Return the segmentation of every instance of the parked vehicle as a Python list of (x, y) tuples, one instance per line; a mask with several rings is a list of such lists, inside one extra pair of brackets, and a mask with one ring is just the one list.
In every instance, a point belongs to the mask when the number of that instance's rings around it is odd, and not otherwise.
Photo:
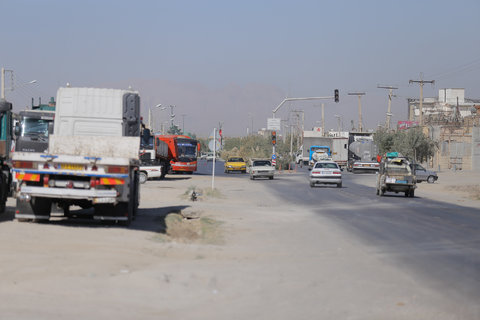
[(382, 196), (387, 192), (393, 192), (397, 193), (401, 192), (405, 193), (405, 197), (414, 197), (414, 191), (416, 187), (416, 178), (409, 161), (405, 158), (400, 156), (395, 152), (391, 153), (387, 153), (382, 159), (377, 177), (376, 190), (376, 194)]
[(341, 189), (342, 185), (342, 174), (340, 166), (336, 162), (332, 161), (319, 161), (315, 163), (315, 164), (310, 173), (310, 187), (314, 187), (318, 184), (334, 184)]
[(57, 95), (57, 106), (55, 114), (54, 134), (49, 136), (48, 153), (15, 151), (12, 157), (13, 171), (18, 181), (16, 188), (16, 203), (15, 218), (20, 219), (49, 220), (53, 203), (64, 210), (65, 215), (70, 215), (70, 206), (75, 205), (85, 208), (94, 207), (94, 219), (118, 221), (127, 225), (135, 218), (139, 202), (140, 99), (137, 91), (91, 88), (68, 88), (59, 88)]
[(55, 111), (44, 110), (25, 110), (19, 112), (19, 121), (14, 130), (16, 139), (15, 140), (15, 151), (24, 152), (46, 152), (48, 149), (48, 143), (49, 135), (53, 133)]
[(7, 198), (11, 195), (12, 178), (10, 160), (10, 154), (12, 139), (12, 104), (8, 102), (4, 99), (0, 99), (0, 213), (5, 212)]
[(168, 145), (164, 142), (158, 139), (156, 142), (149, 129), (142, 124), (143, 129), (141, 133), (139, 157), (140, 161), (139, 175), (140, 183), (145, 183), (149, 179), (159, 178), (163, 180), (168, 170), (169, 166), (168, 149)]
[(238, 171), (242, 173), (246, 173), (246, 163), (243, 158), (239, 157), (231, 157), (229, 158), (228, 158), (224, 165), (224, 169), (225, 173), (229, 173), (231, 172)]
[(431, 170), (426, 169), (421, 165), (416, 163), (412, 165), (415, 171), (416, 179), (417, 183), (422, 183), (420, 182), (426, 181), (429, 183), (433, 183), (438, 180), (438, 176), (436, 172)]
[(184, 173), (191, 174), (197, 170), (197, 157), (200, 150), (200, 144), (197, 140), (185, 135), (155, 135), (155, 145), (158, 146), (163, 142), (168, 146), (168, 154), (169, 166), (167, 172), (178, 173)]
[(250, 179), (253, 180), (260, 177), (267, 178), (271, 180), (274, 179), (275, 169), (270, 160), (260, 159), (251, 159), (249, 167)]

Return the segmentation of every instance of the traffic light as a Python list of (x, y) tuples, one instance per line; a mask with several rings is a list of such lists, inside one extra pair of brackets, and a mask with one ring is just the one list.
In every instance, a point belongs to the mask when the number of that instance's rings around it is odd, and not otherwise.
[(276, 131), (272, 131), (271, 137), (272, 139), (272, 144), (275, 145), (276, 145)]
[(336, 89), (334, 91), (334, 100), (337, 104), (339, 101), (339, 91), (340, 90)]

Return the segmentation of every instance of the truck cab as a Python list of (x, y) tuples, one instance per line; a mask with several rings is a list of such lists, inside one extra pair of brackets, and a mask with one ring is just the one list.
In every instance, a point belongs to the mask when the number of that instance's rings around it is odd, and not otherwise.
[(33, 110), (26, 110), (19, 113), (19, 121), (14, 129), (16, 138), (15, 147), (15, 151), (26, 152), (46, 152), (48, 148), (48, 143), (49, 135), (53, 133), (55, 111)]

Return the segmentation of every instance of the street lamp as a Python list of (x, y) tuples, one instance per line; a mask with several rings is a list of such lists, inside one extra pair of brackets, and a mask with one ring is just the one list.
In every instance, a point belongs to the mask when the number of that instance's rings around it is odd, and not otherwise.
[(174, 105), (170, 105), (168, 106), (161, 107), (161, 110), (165, 110), (166, 108), (170, 107), (170, 117), (171, 127), (172, 129), (174, 125), (173, 123), (175, 116), (175, 114), (173, 112), (173, 108), (177, 107)]
[[(153, 108), (149, 107), (148, 120), (148, 126), (150, 130), (151, 128), (152, 132), (152, 133), (156, 131), (154, 130), (153, 126), (155, 121), (154, 120), (152, 124), (153, 117), (154, 118), (152, 113), (152, 109)], [(154, 108), (162, 107), (161, 106), (161, 104), (157, 104)]]
[(334, 117), (336, 117), (338, 121), (338, 136), (340, 136), (340, 134), (341, 130), (340, 132), (341, 117), (340, 115), (334, 115)]

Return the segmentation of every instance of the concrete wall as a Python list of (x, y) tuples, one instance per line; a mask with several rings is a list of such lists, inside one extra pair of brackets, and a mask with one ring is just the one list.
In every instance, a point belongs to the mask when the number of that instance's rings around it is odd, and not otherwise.
[(479, 171), (480, 171), (480, 127), (473, 127), (472, 130), (472, 170)]

